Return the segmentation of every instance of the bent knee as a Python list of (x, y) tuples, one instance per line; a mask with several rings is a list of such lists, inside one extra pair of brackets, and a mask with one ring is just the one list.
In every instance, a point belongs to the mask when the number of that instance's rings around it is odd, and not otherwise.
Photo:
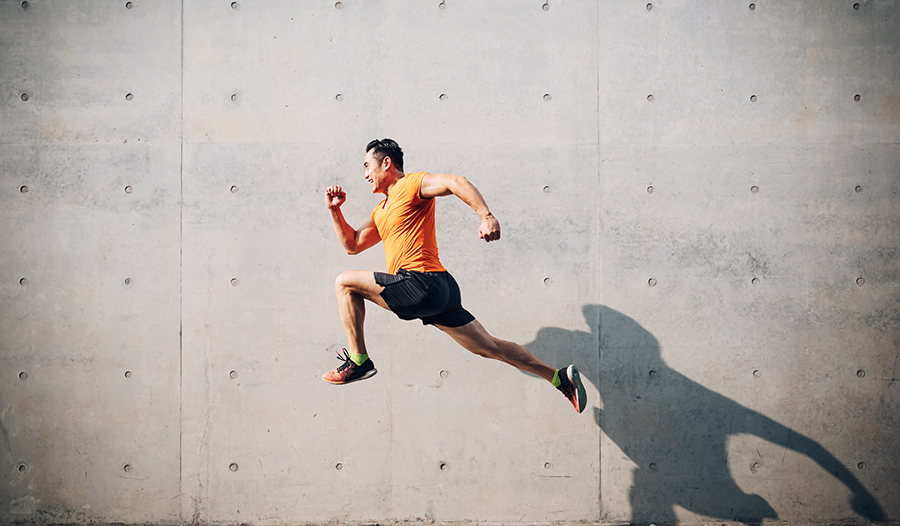
[(353, 279), (353, 275), (352, 271), (345, 271), (337, 276), (335, 279), (335, 287), (338, 292), (342, 291), (351, 290), (355, 282)]

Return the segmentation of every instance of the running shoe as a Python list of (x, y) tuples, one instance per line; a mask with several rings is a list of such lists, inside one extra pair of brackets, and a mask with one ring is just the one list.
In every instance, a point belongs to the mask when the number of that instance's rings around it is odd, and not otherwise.
[(348, 351), (342, 348), (343, 355), (337, 351), (337, 358), (343, 362), (338, 368), (323, 375), (323, 380), (333, 384), (345, 384), (369, 378), (377, 373), (371, 358), (367, 359), (362, 365), (357, 365), (350, 359)]
[(583, 412), (586, 404), (586, 393), (577, 368), (573, 365), (569, 365), (567, 368), (559, 370), (560, 385), (556, 388), (563, 393), (579, 413)]

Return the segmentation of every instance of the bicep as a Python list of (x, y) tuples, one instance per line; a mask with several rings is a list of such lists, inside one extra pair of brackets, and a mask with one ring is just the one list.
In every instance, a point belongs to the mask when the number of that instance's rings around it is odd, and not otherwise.
[(455, 186), (459, 176), (444, 174), (434, 174), (428, 173), (421, 179), (419, 195), (423, 198), (429, 198), (454, 194), (452, 190)]
[(356, 231), (356, 240), (357, 252), (361, 252), (377, 244), (381, 239), (376, 226), (372, 219), (370, 218)]

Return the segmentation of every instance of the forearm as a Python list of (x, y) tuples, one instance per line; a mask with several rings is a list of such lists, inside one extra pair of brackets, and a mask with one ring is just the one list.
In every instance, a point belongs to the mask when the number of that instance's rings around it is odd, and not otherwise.
[(492, 216), (487, 204), (479, 190), (464, 177), (456, 177), (449, 189), (451, 192), (473, 209), (482, 221)]
[(339, 241), (348, 253), (357, 253), (357, 248), (356, 231), (344, 218), (340, 208), (335, 208), (330, 211), (335, 231)]

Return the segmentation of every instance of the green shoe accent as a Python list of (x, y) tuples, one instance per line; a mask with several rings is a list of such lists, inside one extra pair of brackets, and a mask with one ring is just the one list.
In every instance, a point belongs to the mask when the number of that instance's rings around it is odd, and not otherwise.
[(359, 366), (365, 363), (368, 359), (368, 354), (352, 354), (351, 353), (350, 358), (357, 366)]
[(559, 387), (561, 383), (561, 381), (559, 377), (559, 374), (560, 370), (556, 370), (552, 379), (551, 382), (554, 387)]

